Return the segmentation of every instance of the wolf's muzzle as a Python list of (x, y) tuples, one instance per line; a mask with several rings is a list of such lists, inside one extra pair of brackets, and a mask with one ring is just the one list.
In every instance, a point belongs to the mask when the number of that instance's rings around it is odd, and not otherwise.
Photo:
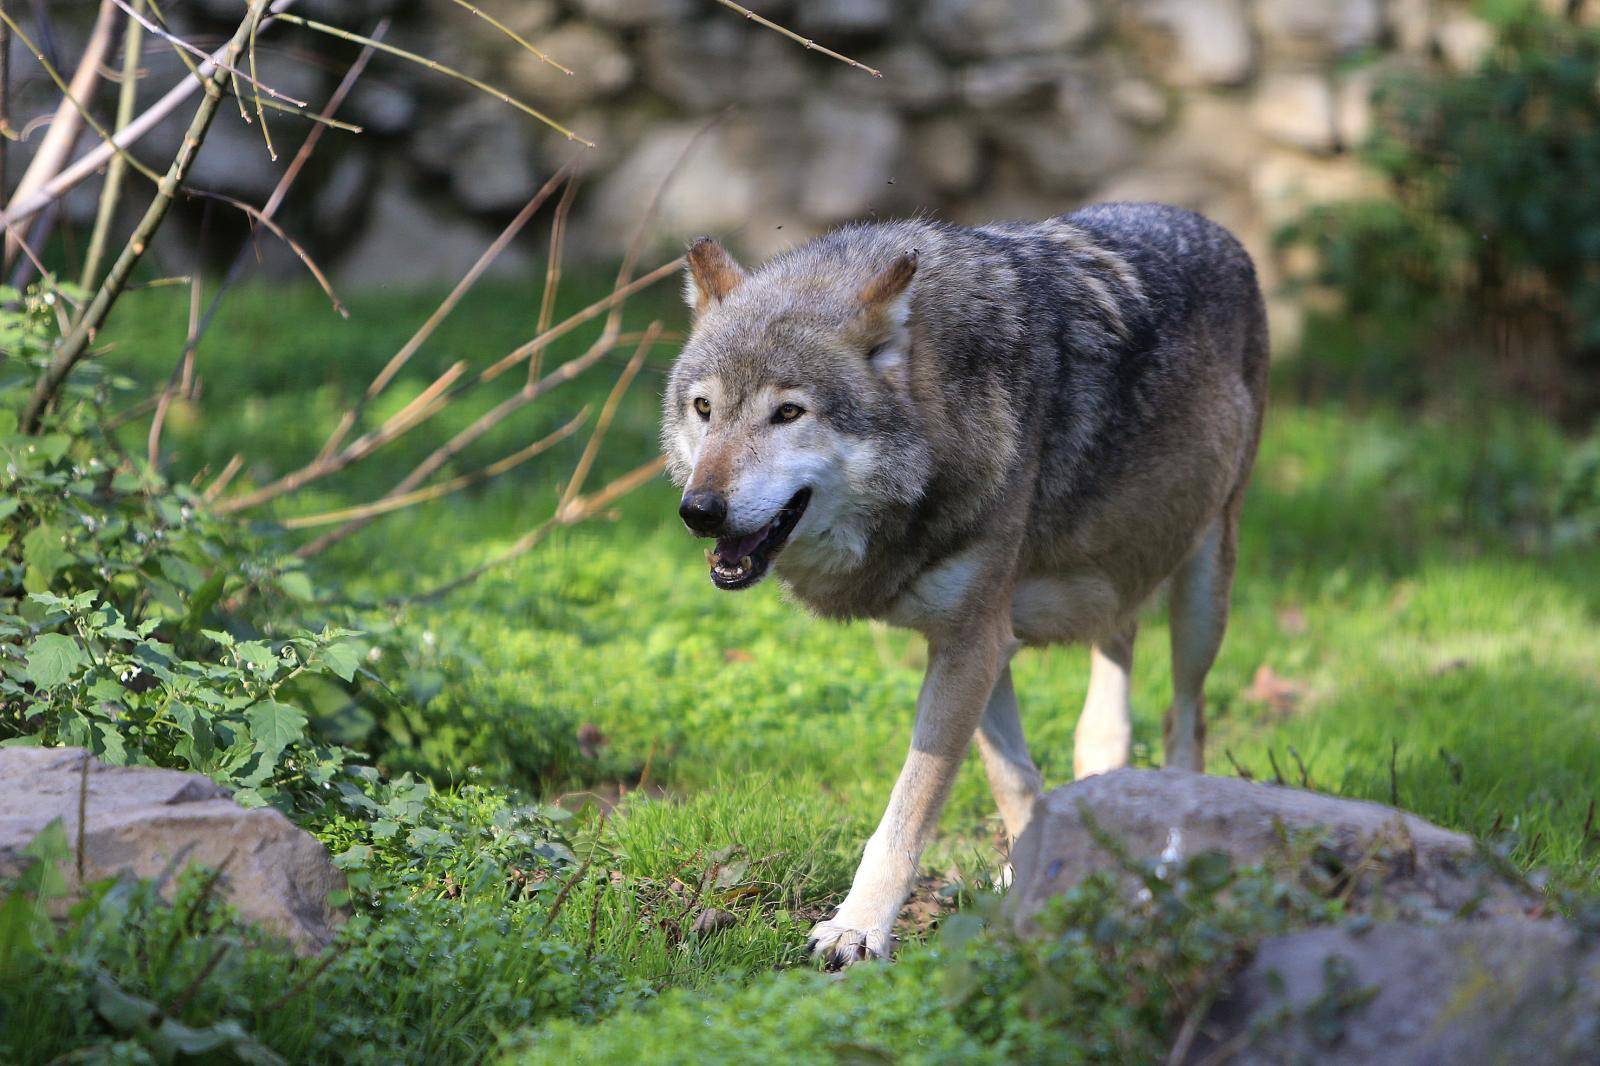
[(720, 531), (727, 518), (727, 502), (721, 495), (710, 491), (694, 491), (686, 494), (680, 504), (679, 515), (690, 530), (700, 535), (713, 535)]

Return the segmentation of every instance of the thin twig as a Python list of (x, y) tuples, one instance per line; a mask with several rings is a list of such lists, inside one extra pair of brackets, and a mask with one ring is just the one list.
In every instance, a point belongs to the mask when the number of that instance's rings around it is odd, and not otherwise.
[[(69, 373), (83, 357), (103, 321), (163, 221), (177, 190), (188, 174), (220, 102), (225, 71), (218, 65), (205, 84), (205, 95), (193, 117), (178, 152), (158, 186), (157, 193), (90, 304), (61, 345), (37, 383), (22, 415), (21, 426), (30, 434), (38, 432), (42, 414)], [(236, 57), (253, 25), (261, 18), (266, 0), (252, 0), (247, 14), (224, 51), (224, 60)]]
[[(80, 279), (80, 287), (87, 292), (96, 283), (107, 240), (120, 196), (127, 160), (123, 153), (117, 153), (109, 163)], [(125, 34), (123, 62), (114, 129), (119, 134), (132, 119), (137, 97), (140, 50), (142, 43), (142, 26), (136, 21), (130, 21)], [(141, 6), (144, 0), (135, 0)]]
[(325, 34), (356, 43), (369, 44), (384, 52), (420, 65), (430, 70), (458, 80), (527, 114), (567, 137), (588, 147), (594, 147), (594, 142), (590, 141), (543, 113), (499, 89), (460, 71), (423, 56), (323, 23), (287, 14), (279, 14), (279, 19)]
[[(164, 39), (178, 49), (203, 59), (214, 58), (204, 51), (152, 22), (136, 10), (125, 0), (110, 0), (151, 33)], [(299, 108), (305, 108), (307, 103), (271, 88), (223, 60), (219, 64), (233, 78), (243, 80), (253, 86), (257, 92), (265, 92), (268, 96)]]
[[(150, 433), (149, 453), (152, 468), (159, 459), (159, 441), (165, 410), (175, 391), (188, 392), (199, 343), (217, 314), (223, 298), (240, 275), (245, 261), (245, 249), (240, 247), (202, 316), (197, 322), (192, 319), (185, 345), (162, 392)], [(318, 124), (310, 129), (295, 156), (283, 173), (259, 213), (264, 220), (270, 220), (278, 210), (328, 127)], [(374, 51), (368, 46), (356, 58), (324, 105), (324, 113), (330, 116), (337, 112), (362, 74)], [(242, 458), (237, 455), (208, 491), (207, 501), (214, 500), (242, 465)], [(380, 39), (388, 32), (389, 20), (381, 20), (374, 29), (372, 36)]]
[(202, 285), (202, 276), (197, 264), (190, 286), (189, 314), (183, 354), (173, 375), (158, 397), (151, 423), (147, 433), (147, 461), (152, 472), (159, 468), (160, 442), (168, 410), (173, 399), (181, 392), (187, 396), (192, 382), (194, 344), (199, 324), (199, 308)]
[(262, 211), (245, 202), (225, 194), (192, 188), (187, 188), (185, 192), (187, 196), (213, 199), (227, 204), (236, 208), (277, 236), (297, 257), (307, 269), (332, 304), (333, 308), (341, 317), (348, 318), (350, 313), (338, 298), (325, 274), (300, 244), (291, 237), (274, 221)]
[[(547, 267), (540, 308), (536, 321), (535, 334), (541, 334), (549, 328), (553, 317), (562, 270), (562, 260), (567, 219), (576, 195), (578, 183), (575, 177), (567, 185), (553, 215), (547, 257)], [(532, 383), (538, 379), (542, 363), (542, 351), (529, 360), (528, 382)]]
[(309, 515), (284, 519), (280, 524), (287, 529), (299, 529), (378, 516), (419, 503), (428, 501), (492, 479), (530, 460), (573, 434), (588, 417), (586, 409), (571, 421), (539, 440), (479, 470), (402, 495), (385, 496), (372, 503)]
[(166, 1011), (169, 1016), (175, 1018), (179, 1017), (203, 983), (207, 979), (230, 949), (231, 945), (224, 943), (209, 957), (207, 961), (183, 990), (172, 1002)]
[(552, 58), (499, 21), (466, 0), (452, 0), (459, 6), (488, 23), (538, 59), (570, 76), (575, 72)]
[[(113, 155), (124, 151), (137, 142), (205, 84), (215, 70), (215, 61), (224, 57), (232, 43), (222, 46), (196, 68), (195, 76), (183, 78), (111, 140), (102, 142), (40, 185), (28, 196), (13, 195), (12, 201), (0, 218), (0, 227), (15, 225), (39, 212), (62, 197), (72, 188), (99, 170)], [(295, 0), (274, 0), (262, 24), (270, 24), (272, 15), (288, 7)]]
[(655, 343), (661, 330), (661, 322), (652, 322), (638, 346), (635, 353), (619, 376), (605, 402), (595, 426), (556, 509), (558, 517), (563, 514), (580, 492), (613, 419), (617, 406)]
[(202, 498), (208, 503), (213, 502), (227, 487), (242, 467), (244, 462), (242, 454), (236, 452), (215, 479), (212, 484), (203, 491)]
[(478, 258), (445, 298), (371, 381), (360, 400), (344, 414), (325, 442), (314, 462), (327, 461), (341, 444), (368, 404), (386, 387), (450, 314), (486, 271), (561, 183), (568, 178), (575, 161), (569, 161), (560, 168), (534, 195)]
[(731, 0), (715, 0), (720, 4), (739, 13), (748, 19), (777, 32), (800, 44), (807, 49), (816, 51), (824, 55), (866, 72), (875, 77), (883, 77), (880, 71), (818, 44), (813, 40), (805, 37), (755, 13)]
[[(63, 93), (63, 99), (58, 103), (48, 131), (23, 174), (12, 197), (11, 205), (26, 198), (61, 168), (77, 138), (80, 118), (89, 117), (83, 104), (92, 94), (106, 50), (110, 47), (116, 11), (109, 0), (102, 0), (95, 21), (70, 85), (63, 83), (48, 56), (31, 42), (0, 5), (0, 19), (17, 39), (22, 40)], [(8, 265), (15, 256), (15, 243), (7, 240), (4, 260)], [(7, 218), (4, 225), (15, 226), (19, 219)]]
[(436, 600), (462, 588), (495, 569), (528, 553), (556, 528), (580, 522), (610, 506), (614, 502), (651, 480), (665, 469), (665, 458), (657, 457), (620, 476), (592, 495), (575, 500), (561, 516), (551, 518), (533, 528), (505, 551), (463, 575), (420, 594), (392, 601), (395, 606)]

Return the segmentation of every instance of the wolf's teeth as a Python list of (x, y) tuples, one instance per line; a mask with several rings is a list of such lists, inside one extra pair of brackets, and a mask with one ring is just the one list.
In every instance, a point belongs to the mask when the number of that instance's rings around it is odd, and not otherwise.
[(753, 566), (753, 560), (751, 556), (745, 556), (740, 559), (739, 564), (739, 569), (741, 572), (750, 570)]

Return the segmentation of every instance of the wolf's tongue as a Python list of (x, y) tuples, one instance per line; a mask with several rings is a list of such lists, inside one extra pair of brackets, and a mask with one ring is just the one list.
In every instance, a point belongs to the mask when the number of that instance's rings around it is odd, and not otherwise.
[(748, 555), (763, 541), (770, 529), (770, 522), (757, 530), (741, 538), (722, 538), (717, 541), (716, 552), (718, 563), (728, 567), (735, 567), (743, 557)]

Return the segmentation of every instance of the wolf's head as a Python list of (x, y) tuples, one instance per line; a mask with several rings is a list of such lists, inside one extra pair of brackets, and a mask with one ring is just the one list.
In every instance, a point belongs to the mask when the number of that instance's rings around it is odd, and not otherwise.
[(911, 396), (909, 364), (914, 330), (909, 318), (919, 258), (914, 248), (863, 247), (836, 233), (747, 274), (717, 242), (703, 237), (689, 249), (686, 294), (694, 315), (694, 327), (669, 379), (664, 401), (663, 442), (671, 475), (684, 490), (679, 514), (692, 532), (717, 541), (707, 554), (713, 583), (721, 589), (742, 589), (758, 583), (786, 544), (795, 570), (849, 571), (864, 558), (874, 519), (885, 507), (914, 500), (926, 481), (926, 447)]

